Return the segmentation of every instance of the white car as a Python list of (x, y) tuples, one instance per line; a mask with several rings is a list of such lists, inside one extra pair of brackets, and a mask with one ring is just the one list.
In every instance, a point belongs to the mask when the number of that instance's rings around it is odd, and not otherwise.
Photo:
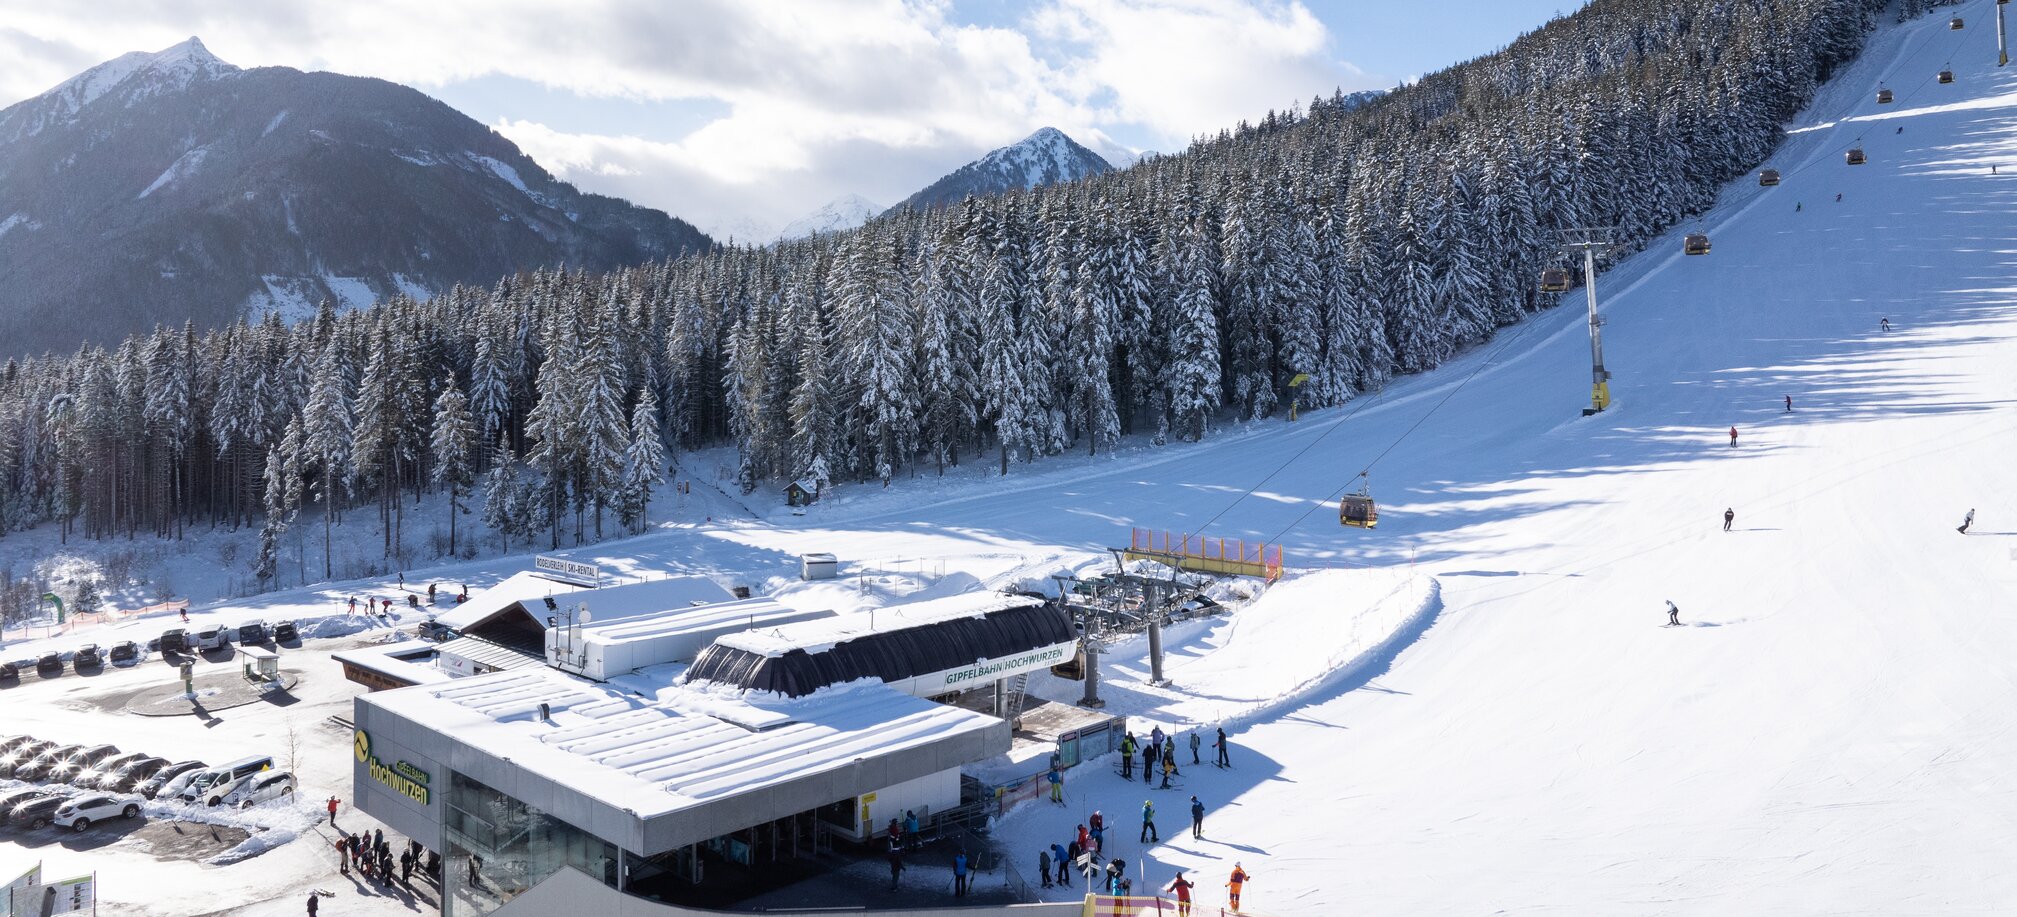
[(69, 828), (77, 832), (85, 831), (92, 823), (118, 817), (130, 819), (137, 817), (141, 810), (138, 803), (130, 799), (104, 794), (87, 794), (70, 800), (57, 809), (52, 822), (57, 826)]
[(236, 808), (245, 808), (275, 800), (291, 800), (295, 791), (295, 780), (290, 772), (276, 771), (257, 775), (242, 781), (224, 800), (224, 805)]
[(229, 635), (225, 628), (218, 626), (208, 626), (188, 636), (188, 641), (192, 650), (203, 652), (221, 649), (229, 646)]

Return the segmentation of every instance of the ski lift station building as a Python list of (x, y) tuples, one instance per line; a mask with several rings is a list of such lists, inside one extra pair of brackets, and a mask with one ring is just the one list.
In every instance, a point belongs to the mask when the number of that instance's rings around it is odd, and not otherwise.
[(1017, 678), (1071, 656), (1076, 631), (1064, 610), (1041, 599), (987, 592), (841, 615), (795, 612), (767, 599), (711, 602), (607, 621), (597, 614), (570, 627), (563, 614), (571, 603), (598, 607), (594, 592), (557, 599), (556, 623), (543, 629), (548, 665), (439, 679), (356, 697), (352, 797), (365, 812), (444, 855), (443, 914), (485, 915), (569, 866), (613, 889), (646, 898), (672, 899), (706, 873), (805, 855), (834, 839), (864, 841), (909, 809), (924, 819), (962, 804), (962, 768), (999, 757), (1011, 748), (1011, 726), (1005, 719), (929, 698)]

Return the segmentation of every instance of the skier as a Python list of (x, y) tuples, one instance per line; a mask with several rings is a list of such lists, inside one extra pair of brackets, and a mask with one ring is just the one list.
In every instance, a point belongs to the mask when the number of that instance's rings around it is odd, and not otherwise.
[(1678, 618), (1678, 607), (1669, 599), (1666, 604), (1669, 617), (1669, 626), (1676, 626), (1680, 625)]
[(357, 600), (355, 595), (350, 595), (348, 601), (348, 613), (354, 615), (356, 611)]
[(189, 617), (186, 608), (180, 610), (180, 619), (183, 624), (189, 624)]
[(1202, 822), (1205, 811), (1205, 807), (1195, 794), (1190, 797), (1191, 802), (1190, 811), (1192, 822), (1192, 830), (1194, 839), (1202, 839)]
[(1732, 448), (1736, 445), (1738, 437), (1738, 430), (1733, 426), (1729, 429), (1730, 445)]
[(1218, 727), (1216, 733), (1215, 747), (1217, 751), (1217, 766), (1224, 768), (1229, 768), (1229, 746), (1223, 728)]
[(1109, 862), (1107, 870), (1109, 894), (1118, 897), (1125, 896), (1132, 884), (1125, 876), (1125, 861), (1117, 858)]
[(1131, 732), (1124, 736), (1119, 749), (1121, 756), (1121, 774), (1125, 780), (1132, 780), (1133, 757), (1136, 751), (1137, 745)]
[(1235, 866), (1226, 885), (1229, 890), (1229, 903), (1232, 910), (1238, 912), (1240, 908), (1240, 897), (1244, 883), (1252, 878), (1244, 871), (1240, 863), (1236, 862)]
[(963, 849), (956, 853), (953, 861), (954, 877), (954, 893), (956, 897), (962, 897), (966, 894), (968, 883), (968, 859)]
[(1104, 837), (1104, 824), (1103, 813), (1096, 810), (1089, 820), (1089, 833), (1092, 849), (1103, 847)]
[(1956, 530), (1965, 535), (1972, 525), (1976, 511), (1972, 508), (1965, 515), (1963, 523)]
[(1046, 877), (1045, 881), (1047, 886), (1053, 884), (1069, 887), (1069, 866), (1073, 856), (1064, 846), (1054, 843), (1050, 846), (1050, 856), (1055, 865), (1055, 878)]
[(1783, 401), (1785, 405), (1784, 410), (1785, 413), (1791, 413), (1793, 409), (1792, 404), (1792, 400), (1788, 394)]
[(1143, 779), (1145, 784), (1152, 780), (1152, 774), (1157, 756), (1157, 747), (1152, 744), (1143, 747)]
[(1194, 727), (1189, 733), (1189, 746), (1193, 756), (1193, 761), (1194, 765), (1201, 763), (1199, 759), (1199, 752), (1201, 741)]
[(1048, 773), (1048, 782), (1050, 786), (1050, 799), (1055, 803), (1062, 805), (1064, 804), (1061, 773), (1058, 767), (1054, 765)]
[(1835, 197), (1835, 202), (1840, 202), (1842, 199), (1842, 194), (1838, 192)]
[(1152, 801), (1145, 800), (1142, 809), (1143, 820), (1140, 841), (1159, 843), (1159, 838), (1154, 820), (1154, 807)]
[(906, 867), (902, 859), (901, 850), (896, 844), (892, 843), (887, 851), (887, 857), (891, 878), (890, 890), (894, 891), (898, 888), (900, 875)]
[(1803, 204), (1799, 202), (1796, 202), (1796, 213), (1801, 212), (1803, 208)]
[(1164, 889), (1173, 893), (1176, 899), (1178, 917), (1189, 917), (1191, 909), (1190, 891), (1195, 885), (1185, 879), (1181, 870), (1178, 870), (1173, 880)]
[(1880, 330), (1884, 332), (1891, 330), (1891, 325), (1887, 317), (1880, 318)]
[(1734, 508), (1727, 508), (1723, 518), (1723, 531), (1727, 532), (1731, 531), (1731, 527), (1734, 519)]
[(1043, 889), (1053, 887), (1051, 861), (1051, 852), (1047, 849), (1039, 850), (1039, 873)]
[(1159, 788), (1166, 789), (1171, 787), (1170, 779), (1177, 772), (1173, 753), (1165, 754), (1162, 760), (1162, 780)]
[(1161, 756), (1164, 752), (1163, 743), (1165, 739), (1165, 735), (1158, 724), (1153, 728), (1151, 736), (1151, 746), (1157, 750), (1158, 756)]

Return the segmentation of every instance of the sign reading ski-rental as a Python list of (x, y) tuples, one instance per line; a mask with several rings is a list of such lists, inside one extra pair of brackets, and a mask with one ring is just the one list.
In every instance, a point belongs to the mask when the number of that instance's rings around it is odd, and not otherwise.
[(535, 569), (554, 574), (561, 578), (579, 582), (591, 586), (599, 585), (599, 566), (576, 562), (553, 556), (539, 555), (534, 558)]

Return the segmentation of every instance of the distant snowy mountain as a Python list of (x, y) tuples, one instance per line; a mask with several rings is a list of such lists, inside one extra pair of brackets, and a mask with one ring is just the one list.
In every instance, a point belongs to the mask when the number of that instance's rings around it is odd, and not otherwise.
[(385, 81), (273, 67), (243, 70), (219, 59), (194, 38), (158, 52), (122, 54), (0, 114), (0, 358), (108, 341), (161, 324), (213, 327), (272, 310), (298, 317), (324, 298), (351, 308), (400, 293), (422, 297), (460, 283), (487, 285), (515, 271), (555, 265), (601, 270), (708, 247), (710, 240), (685, 222), (561, 183), (497, 133), (417, 91)]
[(789, 240), (854, 228), (863, 224), (881, 212), (882, 208), (857, 195), (851, 194), (839, 198), (787, 225), (779, 234), (780, 239)]
[(1055, 128), (1045, 127), (1013, 145), (997, 149), (949, 174), (900, 202), (890, 210), (900, 210), (907, 206), (930, 208), (956, 203), (969, 195), (987, 195), (1069, 181), (1113, 171), (1113, 167), (1108, 161)]

